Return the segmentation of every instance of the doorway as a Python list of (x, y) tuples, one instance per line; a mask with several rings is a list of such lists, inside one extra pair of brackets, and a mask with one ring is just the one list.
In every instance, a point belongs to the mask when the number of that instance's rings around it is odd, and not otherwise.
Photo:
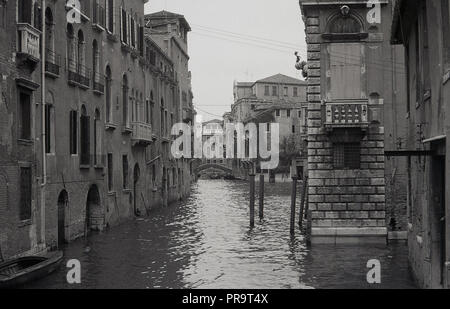
[(138, 185), (140, 177), (140, 168), (138, 164), (136, 164), (134, 168), (134, 172), (133, 193), (133, 201), (134, 213), (136, 216), (140, 216), (140, 211), (138, 207), (138, 193), (139, 195)]
[(102, 231), (104, 226), (104, 215), (99, 192), (97, 185), (92, 185), (89, 190), (87, 199), (86, 208), (85, 232), (85, 236), (91, 231)]
[[(68, 240), (66, 236), (66, 208), (68, 207), (68, 195), (67, 191), (63, 190), (59, 195), (58, 200), (58, 248), (61, 248)], [(68, 236), (70, 237), (70, 235), (67, 235)]]
[(445, 196), (445, 170), (446, 166), (445, 161), (445, 150), (439, 151), (443, 149), (442, 145), (437, 146), (437, 155), (432, 158), (431, 177), (431, 184), (430, 219), (431, 241), (431, 287), (434, 288), (443, 287), (445, 280), (446, 245), (446, 212), (445, 207), (446, 203)]

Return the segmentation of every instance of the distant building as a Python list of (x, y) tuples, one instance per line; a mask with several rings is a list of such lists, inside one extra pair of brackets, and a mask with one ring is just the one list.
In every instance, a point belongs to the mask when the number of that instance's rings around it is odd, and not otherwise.
[(427, 288), (450, 288), (450, 168), (447, 151), (450, 147), (447, 138), (450, 133), (449, 123), (450, 91), (450, 6), (448, 0), (416, 0), (400, 1), (393, 1), (392, 43), (403, 45), (406, 49), (406, 60), (404, 66), (407, 82), (407, 99), (396, 103), (403, 110), (400, 116), (407, 120), (407, 136), (402, 142), (401, 150), (392, 154), (401, 156), (408, 168), (407, 183), (408, 183), (407, 208), (409, 257), (414, 276), (420, 287)]
[(281, 74), (277, 74), (254, 82), (235, 82), (234, 87), (234, 102), (231, 114), (226, 116), (236, 123), (263, 123), (267, 124), (266, 130), (270, 131), (270, 123), (278, 123), (280, 130), (280, 164), (277, 169), (269, 171), (261, 171), (258, 164), (256, 168), (258, 173), (263, 173), (267, 175), (267, 180), (275, 181), (291, 181), (292, 176), (297, 175), (302, 178), (306, 167), (305, 161), (306, 155), (306, 118), (307, 102), (306, 94), (307, 82)]

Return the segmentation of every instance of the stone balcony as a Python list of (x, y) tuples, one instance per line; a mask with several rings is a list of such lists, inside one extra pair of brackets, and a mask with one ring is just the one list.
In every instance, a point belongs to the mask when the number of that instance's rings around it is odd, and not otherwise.
[(25, 60), (34, 63), (32, 64), (37, 64), (40, 60), (40, 38), (41, 32), (29, 24), (27, 23), (17, 23), (18, 36), (17, 55)]
[(369, 125), (368, 112), (368, 100), (338, 100), (331, 102), (325, 102), (325, 128), (329, 131), (340, 128), (360, 128), (363, 130), (367, 129)]
[(153, 141), (152, 130), (152, 126), (149, 124), (142, 122), (133, 122), (132, 125), (132, 140), (135, 146), (136, 145), (140, 145), (145, 146), (151, 144)]

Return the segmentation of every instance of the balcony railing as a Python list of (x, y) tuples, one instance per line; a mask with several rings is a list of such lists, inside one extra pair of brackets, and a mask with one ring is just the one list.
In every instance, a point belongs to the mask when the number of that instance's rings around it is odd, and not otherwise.
[(71, 59), (68, 59), (68, 81), (73, 84), (88, 88), (90, 87), (90, 77), (91, 73), (90, 69), (89, 69), (82, 65), (78, 64), (75, 60)]
[(45, 66), (45, 72), (51, 74), (49, 75), (58, 76), (60, 75), (60, 70), (61, 56), (57, 54), (53, 51), (49, 49), (46, 49)]
[(18, 33), (18, 53), (24, 55), (30, 59), (36, 62), (40, 61), (40, 31), (36, 29), (29, 24), (25, 23), (17, 23)]
[(326, 117), (325, 126), (329, 128), (336, 128), (359, 127), (367, 127), (369, 123), (368, 116), (368, 105), (367, 101), (357, 100), (348, 100), (344, 101), (326, 102), (325, 107)]
[(136, 143), (146, 145), (147, 145), (153, 142), (152, 135), (152, 126), (149, 124), (141, 122), (133, 122), (132, 125), (132, 140)]
[(100, 94), (104, 94), (105, 83), (105, 79), (103, 75), (97, 72), (94, 72), (93, 85), (93, 89), (96, 93)]
[(106, 25), (105, 19), (106, 15), (105, 8), (98, 4), (94, 4), (93, 13), (93, 22), (94, 26), (98, 26), (104, 29), (105, 29)]

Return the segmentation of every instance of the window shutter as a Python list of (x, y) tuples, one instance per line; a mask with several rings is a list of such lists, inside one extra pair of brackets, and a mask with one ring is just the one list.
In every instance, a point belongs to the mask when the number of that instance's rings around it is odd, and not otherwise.
[(332, 99), (361, 99), (361, 43), (336, 43), (330, 45), (330, 60), (331, 82), (330, 89)]

